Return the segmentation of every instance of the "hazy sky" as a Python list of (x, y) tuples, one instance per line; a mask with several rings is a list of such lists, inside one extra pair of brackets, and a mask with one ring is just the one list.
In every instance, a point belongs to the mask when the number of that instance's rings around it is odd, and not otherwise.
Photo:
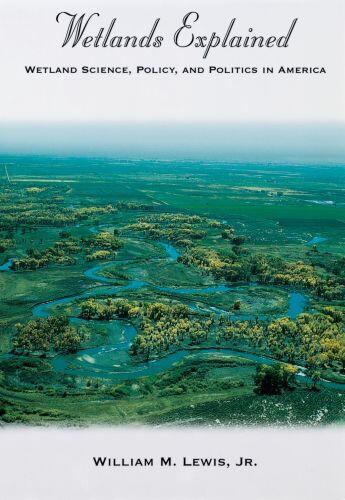
[(340, 126), (325, 122), (312, 125), (298, 124), (237, 123), (229, 124), (190, 122), (177, 123), (161, 122), (141, 123), (137, 122), (115, 123), (90, 123), (86, 122), (72, 123), (55, 124), (23, 123), (0, 124), (0, 153), (17, 154), (42, 154), (79, 156), (113, 156), (123, 158), (195, 159), (228, 161), (314, 163), (345, 163), (345, 125)]
[[(230, 157), (251, 157), (272, 160), (282, 154), (297, 161), (307, 158), (335, 161), (344, 160), (344, 126), (334, 126), (345, 122), (344, 0), (199, 0), (195, 2), (191, 0), (122, 0), (116, 1), (62, 0), (2, 0), (0, 24), (1, 64), (0, 121), (0, 153), (42, 153), (142, 155), (168, 155), (175, 150), (174, 156)], [(118, 18), (113, 35), (148, 34), (155, 19), (161, 18), (158, 32), (166, 37), (162, 48), (61, 48), (67, 23), (56, 24), (55, 17), (62, 10), (80, 14), (98, 11), (101, 15), (91, 26), (90, 34), (96, 34), (98, 28), (108, 26), (113, 17)], [(195, 35), (209, 35), (214, 31), (224, 34), (231, 19), (237, 18), (233, 34), (246, 35), (250, 26), (256, 34), (285, 35), (293, 18), (299, 18), (288, 48), (254, 49), (217, 48), (212, 50), (206, 60), (202, 60), (202, 50), (195, 48), (181, 49), (173, 44), (173, 34), (182, 23), (183, 15), (192, 10), (199, 11), (200, 19), (192, 28)], [(24, 70), (25, 65), (48, 66), (128, 66), (134, 71), (137, 65), (174, 67), (203, 66), (207, 72), (203, 75), (140, 75), (125, 76), (103, 75), (27, 75)], [(264, 75), (260, 73), (261, 66), (325, 66), (327, 75)], [(221, 67), (259, 67), (259, 74), (238, 75), (208, 75), (207, 70), (210, 65)], [(296, 127), (293, 123), (308, 123), (308, 127)], [(223, 128), (213, 124), (231, 122)], [(256, 124), (236, 127), (239, 122)], [(149, 121), (151, 125), (140, 125)]]

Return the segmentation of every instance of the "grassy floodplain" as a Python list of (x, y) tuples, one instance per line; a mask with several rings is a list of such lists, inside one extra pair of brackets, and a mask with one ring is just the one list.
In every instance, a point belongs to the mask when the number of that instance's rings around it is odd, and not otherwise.
[[(344, 421), (345, 393), (344, 301), (345, 279), (345, 169), (343, 165), (270, 165), (84, 158), (2, 157), (0, 163), (9, 165), (10, 183), (3, 175), (0, 193), (0, 422), (11, 423), (80, 425), (85, 424), (123, 424), (132, 423), (194, 425), (282, 425), (338, 423)], [(264, 365), (282, 367), (282, 386), (265, 385), (272, 373), (259, 370)]]

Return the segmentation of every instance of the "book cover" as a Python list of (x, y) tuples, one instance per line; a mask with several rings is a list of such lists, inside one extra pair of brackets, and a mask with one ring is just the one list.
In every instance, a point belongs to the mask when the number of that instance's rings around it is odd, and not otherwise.
[(345, 320), (345, 193), (344, 4), (339, 0), (198, 0), (114, 0), (84, 1), (2, 0), (0, 13), (0, 497), (5, 500), (340, 500), (344, 498)]

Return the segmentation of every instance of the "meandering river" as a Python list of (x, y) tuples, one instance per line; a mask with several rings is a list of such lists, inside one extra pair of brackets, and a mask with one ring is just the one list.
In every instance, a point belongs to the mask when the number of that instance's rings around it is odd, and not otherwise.
[[(176, 362), (181, 360), (187, 356), (197, 356), (208, 357), (216, 353), (225, 356), (238, 356), (257, 363), (274, 364), (275, 360), (267, 356), (226, 348), (186, 348), (170, 353), (163, 357), (145, 362), (136, 362), (128, 352), (136, 333), (134, 326), (123, 320), (100, 321), (86, 320), (75, 317), (70, 317), (70, 322), (78, 326), (83, 325), (102, 327), (106, 332), (106, 342), (101, 346), (84, 349), (72, 354), (60, 354), (53, 358), (52, 363), (56, 371), (77, 376), (86, 376), (118, 380), (133, 379), (146, 375), (153, 375), (167, 370)], [(84, 275), (89, 279), (104, 284), (77, 295), (57, 299), (37, 305), (32, 309), (33, 316), (39, 318), (48, 317), (55, 306), (71, 304), (77, 300), (100, 296), (113, 296), (124, 291), (145, 288), (166, 292), (172, 295), (182, 295), (226, 293), (232, 294), (236, 291), (246, 289), (245, 285), (232, 287), (224, 284), (195, 288), (181, 288), (157, 286), (141, 280), (132, 280), (124, 285), (114, 285), (115, 280), (101, 275), (101, 271), (111, 266), (122, 263), (119, 261), (114, 261), (93, 266), (85, 271)], [(288, 309), (285, 314), (293, 319), (304, 310), (307, 302), (306, 296), (300, 293), (292, 292), (289, 297)], [(161, 246), (165, 249), (169, 261), (176, 261), (179, 255), (178, 251), (169, 243), (161, 242)], [(342, 384), (321, 380), (322, 385), (336, 389), (345, 389)], [(226, 312), (214, 307), (210, 307), (201, 310), (218, 314)], [(188, 305), (193, 309), (200, 310), (197, 300), (190, 299)], [(299, 371), (297, 377), (305, 379), (304, 368), (298, 367)], [(9, 270), (11, 262), (9, 260), (0, 270)], [(97, 228), (90, 228), (91, 232), (97, 232)], [(130, 262), (126, 260), (121, 264)]]

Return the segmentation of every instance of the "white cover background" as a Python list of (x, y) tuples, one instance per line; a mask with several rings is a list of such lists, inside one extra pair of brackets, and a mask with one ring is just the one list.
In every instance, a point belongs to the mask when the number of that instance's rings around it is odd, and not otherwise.
[[(221, 430), (201, 429), (167, 430), (143, 428), (122, 429), (48, 430), (31, 430), (18, 428), (1, 432), (0, 472), (0, 483), (1, 498), (5, 500), (333, 500), (344, 500), (344, 432), (339, 429), (299, 430), (265, 429)], [(241, 456), (252, 456), (258, 463), (257, 468), (239, 468), (235, 469), (211, 468), (97, 468), (92, 464), (92, 456), (113, 457), (149, 457), (172, 456), (179, 458), (221, 456), (237, 459)]]
[[(0, 30), (1, 64), (0, 122), (161, 120), (262, 121), (344, 121), (344, 2), (339, 0), (285, 0), (199, 1), (153, 1), (1, 0)], [(170, 499), (285, 500), (344, 500), (344, 433), (342, 429), (295, 430), (271, 429), (239, 430), (226, 429), (215, 431), (207, 428), (198, 430), (114, 429), (59, 430), (51, 429), (5, 428), (0, 431), (0, 497), (4, 500), (80, 500)], [(158, 50), (60, 48), (64, 30), (55, 21), (56, 13), (62, 10), (85, 12), (100, 11), (105, 25), (116, 15), (122, 33), (149, 30), (155, 17), (161, 17), (160, 31), (165, 31), (168, 39), (180, 25), (183, 14), (193, 8), (201, 12), (200, 31), (226, 30), (227, 18), (238, 17), (237, 30), (245, 32), (250, 25), (260, 31), (285, 33), (293, 17), (300, 17), (288, 50), (251, 50), (213, 49), (205, 62), (198, 49), (179, 49), (168, 43)], [(151, 76), (126, 78), (107, 76), (27, 76), (24, 71), (24, 64), (39, 65), (209, 65), (262, 65), (327, 66), (327, 76), (300, 76), (182, 77)], [(92, 464), (92, 455), (125, 456), (206, 456), (254, 456), (260, 465), (252, 470), (194, 469), (96, 469)]]
[[(272, 121), (345, 121), (345, 33), (344, 29), (345, 3), (341, 0), (170, 0), (1, 0), (0, 34), (1, 66), (0, 121), (48, 121), (161, 120)], [(173, 77), (157, 76), (130, 77), (74, 75), (25, 75), (24, 65), (50, 66), (63, 65), (143, 65), (194, 66), (207, 64), (223, 66), (327, 66), (327, 75), (300, 75), (194, 76), (182, 75)], [(55, 18), (59, 11), (85, 13), (98, 12), (102, 15), (91, 26), (108, 26), (113, 17), (119, 18), (113, 34), (147, 34), (157, 17), (161, 18), (159, 32), (166, 35), (162, 48), (115, 49), (111, 48), (61, 48), (67, 26), (67, 22), (56, 23)], [(202, 60), (202, 49), (176, 47), (173, 43), (173, 33), (181, 26), (184, 14), (192, 10), (198, 10), (201, 19), (195, 25), (195, 34), (224, 33), (232, 17), (237, 17), (234, 34), (246, 35), (250, 26), (254, 28), (254, 34), (286, 34), (293, 18), (299, 18), (288, 48), (213, 49), (206, 60)]]

